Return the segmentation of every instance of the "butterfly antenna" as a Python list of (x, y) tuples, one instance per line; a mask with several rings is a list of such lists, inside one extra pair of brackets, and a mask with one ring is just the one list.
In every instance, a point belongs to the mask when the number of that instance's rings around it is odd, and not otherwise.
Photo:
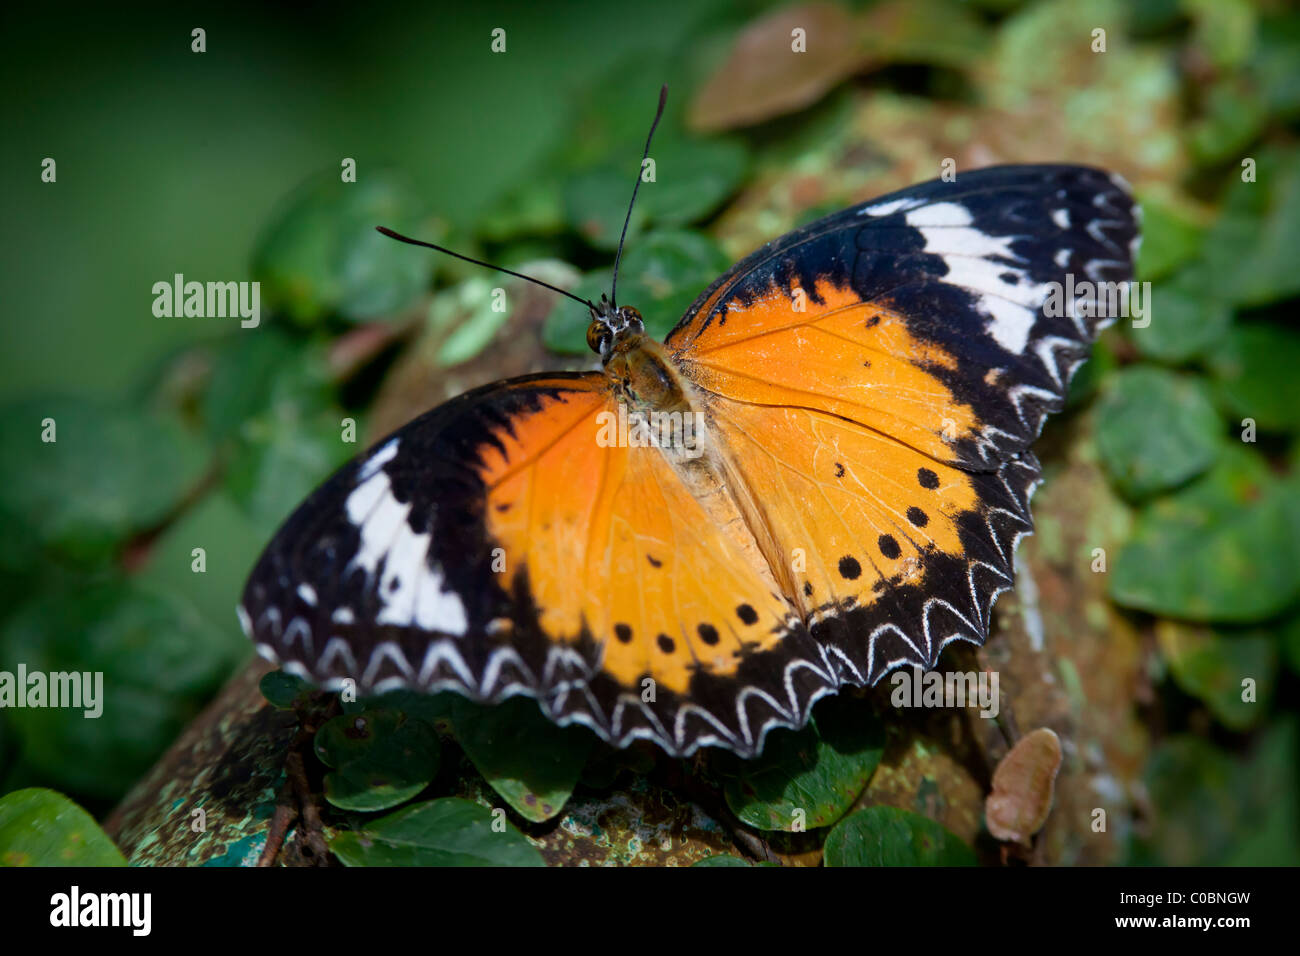
[(597, 311), (596, 306), (591, 302), (546, 282), (509, 269), (464, 255), (435, 244), (410, 238), (385, 227), (380, 226), (375, 229), (385, 236), (407, 244), (429, 248), (467, 262), (511, 275), (556, 292), (584, 305), (593, 312)]
[(611, 302), (617, 308), (616, 288), (619, 266), (632, 211), (641, 181), (645, 160), (648, 156), (652, 138), (665, 109), (667, 89), (666, 85), (661, 87), (657, 112), (648, 134), (642, 161), (639, 167), (631, 201), (629, 205), (618, 247), (613, 273), (611, 289)]

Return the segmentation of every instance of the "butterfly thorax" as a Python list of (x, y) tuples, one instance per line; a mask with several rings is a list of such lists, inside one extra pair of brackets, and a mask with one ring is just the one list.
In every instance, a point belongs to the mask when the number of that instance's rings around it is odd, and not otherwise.
[(621, 334), (615, 339), (604, 367), (605, 374), (609, 377), (617, 394), (634, 410), (642, 412), (687, 412), (692, 409), (685, 385), (661, 346), (643, 332)]

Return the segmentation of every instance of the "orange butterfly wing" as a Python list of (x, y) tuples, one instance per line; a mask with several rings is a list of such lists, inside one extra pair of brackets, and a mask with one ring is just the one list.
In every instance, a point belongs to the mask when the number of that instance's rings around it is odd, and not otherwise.
[(900, 663), (933, 667), (944, 645), (958, 638), (981, 643), (987, 632), (992, 601), (1012, 583), (1012, 562), (1017, 538), (1030, 529), (1027, 493), (1039, 476), (1035, 461), (1017, 456), (996, 473), (970, 473), (931, 458), (892, 437), (823, 411), (799, 407), (770, 406), (718, 399), (711, 403), (711, 414), (755, 497), (764, 502), (763, 516), (775, 546), (770, 560), (788, 565), (813, 639), (832, 653), (841, 679), (856, 684), (872, 683)]
[(762, 562), (740, 535), (728, 535), (654, 447), (617, 446), (602, 435), (618, 408), (604, 375), (531, 376), (472, 392), (415, 420), (325, 484), (290, 520), (254, 570), (241, 610), (261, 652), (293, 673), (331, 687), (351, 678), (363, 693), (412, 686), (432, 691), (451, 687), (483, 702), (527, 692), (559, 723), (583, 722), (619, 745), (643, 736), (676, 753), (714, 742), (752, 753), (769, 725), (802, 723), (814, 692), (831, 686), (829, 670), (804, 665), (803, 657), (820, 654)]
[(932, 667), (951, 640), (984, 641), (995, 597), (1013, 584), (1014, 546), (1032, 527), (1028, 502), (1040, 470), (1028, 447), (1047, 413), (1062, 405), (1066, 385), (1104, 320), (1082, 309), (1054, 315), (1049, 298), (1071, 268), (1092, 283), (1130, 280), (1136, 234), (1134, 206), (1124, 187), (1102, 171), (1080, 167), (1018, 166), (963, 173), (957, 183), (932, 182), (843, 212), (784, 237), (756, 252), (708, 289), (664, 343), (694, 385), (737, 470), (762, 508), (771, 565), (791, 568), (792, 590), (814, 639), (831, 654), (840, 680), (870, 684), (901, 663)]
[[(796, 721), (800, 699), (788, 692), (782, 666), (773, 666), (773, 656), (791, 657), (786, 638), (806, 654), (815, 652), (796, 614), (747, 538), (722, 531), (732, 516), (708, 512), (657, 448), (616, 445), (617, 401), (607, 393), (604, 402), (563, 409), (564, 414), (514, 422), (510, 433), (488, 447), (480, 465), (486, 491), (486, 537), (504, 548), (504, 567), (520, 569), (511, 589), (537, 606), (537, 633), (552, 645), (555, 658), (568, 657), (571, 673), (562, 685), (545, 678), (554, 667), (545, 664), (533, 689), (543, 691), (544, 704), (557, 718), (576, 713), (619, 744), (638, 736), (651, 737), (675, 752), (705, 743), (723, 743), (747, 750), (754, 748), (768, 718)], [(753, 700), (730, 701), (745, 669)], [(476, 696), (491, 697), (494, 689), (480, 686)]]

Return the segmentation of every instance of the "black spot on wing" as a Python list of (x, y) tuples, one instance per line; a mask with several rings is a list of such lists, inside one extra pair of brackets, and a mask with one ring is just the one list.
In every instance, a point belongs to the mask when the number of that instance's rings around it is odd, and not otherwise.
[(845, 606), (836, 613), (823, 613), (811, 627), (812, 636), (833, 651), (833, 659), (839, 661), (841, 678), (852, 684), (873, 683), (899, 665), (935, 666), (945, 643), (956, 638), (981, 645), (987, 637), (995, 597), (1012, 585), (1015, 546), (1019, 536), (1032, 529), (1027, 498), (1040, 473), (1037, 461), (1029, 454), (1008, 460), (997, 473), (979, 473), (972, 477), (980, 504), (978, 508), (955, 516), (962, 552), (954, 555), (935, 549), (922, 552), (916, 583), (878, 580), (872, 587), (877, 599), (865, 605)]

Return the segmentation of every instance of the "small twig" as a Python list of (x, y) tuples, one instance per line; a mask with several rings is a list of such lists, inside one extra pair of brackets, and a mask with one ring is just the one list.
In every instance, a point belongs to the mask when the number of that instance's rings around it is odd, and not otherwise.
[(1000, 704), (999, 712), (995, 719), (996, 724), (1001, 732), (1008, 748), (1013, 748), (1018, 741), (1020, 736), (1012, 705), (1009, 699), (1004, 699)]
[(323, 836), (323, 825), (318, 808), (306, 777), (304, 761), (300, 750), (296, 747), (287, 755), (285, 763), (286, 774), (300, 806), (303, 824), (303, 838), (315, 857), (318, 865), (322, 865), (328, 860), (329, 852)]
[(298, 814), (290, 799), (292, 789), (290, 780), (286, 778), (269, 828), (267, 842), (257, 864), (258, 867), (272, 867), (282, 847), (288, 831)]
[(295, 707), (299, 721), (298, 729), (288, 748), (284, 762), (285, 779), (269, 829), (267, 842), (257, 866), (272, 866), (282, 849), (289, 829), (295, 820), (302, 819), (302, 837), (318, 865), (324, 865), (330, 855), (323, 836), (323, 822), (306, 774), (303, 748), (309, 745), (320, 725), (331, 717), (340, 709), (337, 697), (332, 697), (324, 710), (316, 711), (301, 706)]
[(738, 821), (734, 824), (729, 820), (722, 821), (734, 843), (754, 858), (762, 862), (782, 864), (782, 860), (772, 849), (764, 838), (744, 828)]
[(731, 810), (720, 790), (708, 788), (696, 774), (709, 768), (709, 778), (713, 778), (708, 758), (699, 752), (695, 757), (689, 769), (684, 764), (680, 767), (681, 775), (680, 788), (695, 805), (707, 813), (720, 824), (737, 848), (758, 861), (784, 865), (783, 861), (763, 836), (750, 830)]

